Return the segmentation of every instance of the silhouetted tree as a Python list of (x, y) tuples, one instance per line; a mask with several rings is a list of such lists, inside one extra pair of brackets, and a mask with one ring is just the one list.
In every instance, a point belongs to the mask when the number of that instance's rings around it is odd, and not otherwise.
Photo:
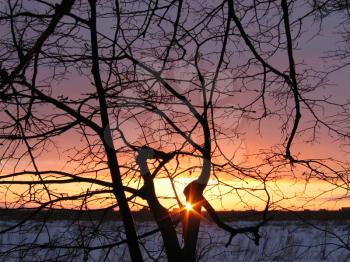
[[(297, 56), (298, 47), (306, 42), (304, 25), (309, 26), (316, 13), (335, 5), (328, 3), (311, 4), (307, 1), (170, 1), (60, 1), (8, 1), (1, 2), (0, 23), (1, 36), (0, 64), (1, 124), (0, 129), (2, 170), (0, 180), (6, 207), (33, 207), (34, 211), (17, 224), (1, 231), (8, 232), (22, 225), (41, 210), (60, 208), (97, 209), (109, 210), (118, 207), (122, 217), (125, 240), (106, 239), (99, 247), (82, 241), (77, 245), (71, 245), (68, 237), (64, 243), (31, 244), (31, 248), (50, 249), (84, 250), (84, 260), (88, 260), (90, 250), (105, 249), (107, 259), (111, 249), (127, 243), (132, 261), (142, 261), (147, 256), (156, 260), (141, 240), (160, 232), (168, 261), (195, 261), (198, 257), (197, 248), (203, 207), (214, 223), (229, 234), (227, 246), (236, 234), (249, 234), (257, 245), (260, 239), (259, 228), (267, 222), (269, 208), (284, 208), (279, 203), (287, 197), (271, 185), (283, 176), (304, 181), (317, 180), (328, 182), (330, 191), (342, 190), (349, 193), (348, 162), (336, 156), (321, 157), (316, 155), (309, 158), (305, 152), (305, 142), (320, 142), (319, 137), (334, 136), (337, 143), (349, 138), (349, 127), (343, 124), (348, 116), (348, 104), (326, 97), (321, 88), (327, 85), (328, 72), (314, 70)], [(252, 195), (261, 203), (260, 221), (254, 225), (240, 228), (224, 222), (205, 195), (211, 177), (217, 182), (217, 187), (224, 186), (244, 203), (242, 192)], [(263, 125), (274, 125), (282, 131), (276, 133), (279, 137), (253, 154), (246, 153), (242, 142), (246, 132), (257, 131), (264, 137)], [(148, 232), (138, 233), (131, 210), (133, 206), (147, 206), (158, 227)], [(156, 179), (167, 178), (172, 204), (166, 204), (158, 193)], [(47, 168), (46, 160), (54, 158), (53, 150), (63, 155), (64, 168)], [(177, 181), (181, 176), (188, 177), (183, 192), (178, 192)], [(23, 244), (17, 249), (8, 250), (3, 254), (26, 250), (27, 246)], [(281, 193), (281, 198), (271, 201), (271, 191)], [(66, 193), (63, 184), (73, 185), (75, 190)], [(225, 179), (240, 181), (248, 185), (226, 183)], [(81, 228), (78, 239), (85, 240), (87, 236)], [(176, 205), (179, 213), (169, 212)], [(185, 208), (186, 203), (192, 205), (191, 211)], [(80, 256), (73, 251), (66, 256)], [(102, 231), (98, 224), (94, 232)], [(17, 193), (20, 185), (26, 188)], [(163, 251), (159, 250), (156, 255), (161, 257)]]

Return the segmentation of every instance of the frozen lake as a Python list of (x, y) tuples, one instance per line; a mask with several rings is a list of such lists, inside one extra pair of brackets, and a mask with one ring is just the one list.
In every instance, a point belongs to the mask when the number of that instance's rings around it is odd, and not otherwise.
[[(209, 222), (202, 224), (198, 250), (199, 261), (350, 261), (350, 251), (342, 247), (349, 244), (350, 226), (350, 220), (342, 220), (344, 221), (312, 222), (317, 228), (298, 221), (281, 221), (271, 222), (260, 229), (262, 238), (259, 246), (255, 246), (253, 241), (246, 235), (239, 235), (235, 237), (229, 247), (225, 247), (229, 235)], [(43, 224), (36, 221), (31, 221), (18, 228), (0, 235), (0, 261), (8, 262), (13, 261), (129, 261), (129, 255), (125, 244), (114, 247), (108, 247), (102, 248), (103, 245), (114, 243), (124, 239), (121, 222), (108, 222), (88, 221), (80, 222), (64, 220), (52, 221)], [(140, 240), (146, 261), (164, 261), (164, 252), (162, 248), (159, 233)], [(155, 229), (155, 225), (149, 222), (141, 222), (137, 224), (139, 234)], [(15, 221), (1, 221), (1, 229), (14, 225)], [(235, 227), (248, 225), (248, 222), (230, 222)], [(87, 246), (97, 248), (92, 251), (76, 247)]]

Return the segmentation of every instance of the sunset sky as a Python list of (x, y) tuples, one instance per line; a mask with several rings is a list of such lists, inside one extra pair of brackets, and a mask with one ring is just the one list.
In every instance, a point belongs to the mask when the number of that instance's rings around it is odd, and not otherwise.
[[(282, 130), (283, 122), (278, 114), (271, 114), (259, 121), (253, 121), (253, 117), (260, 117), (262, 111), (257, 111), (241, 118), (240, 111), (227, 113), (220, 109), (215, 117), (221, 128), (231, 135), (236, 131), (238, 135), (233, 138), (217, 142), (228, 159), (233, 158), (235, 164), (248, 168), (261, 165), (256, 173), (268, 171), (269, 167), (259, 156), (262, 152), (282, 152), (282, 146), (286, 141), (286, 135)], [(295, 165), (287, 165), (272, 172), (271, 177), (265, 185), (271, 197), (271, 209), (338, 209), (342, 207), (350, 206), (349, 189), (337, 189), (339, 184), (306, 177), (304, 169)], [(337, 32), (341, 15), (334, 15), (324, 19), (320, 32), (318, 22), (311, 18), (303, 21), (302, 34), (294, 51), (298, 74), (302, 75), (310, 67), (320, 71), (328, 71), (337, 61), (324, 58), (329, 51), (337, 49), (343, 45), (341, 36)], [(243, 178), (224, 171), (215, 174), (220, 179), (220, 183), (212, 173), (205, 195), (218, 210), (231, 210), (264, 209), (267, 195), (263, 190), (264, 186), (259, 179)], [(301, 125), (305, 132), (296, 138), (292, 145), (292, 153), (300, 159), (336, 159), (344, 162), (348, 161), (348, 141), (342, 140), (324, 127), (317, 128), (316, 138), (312, 141), (312, 115), (303, 107)], [(58, 170), (76, 174), (93, 162), (89, 156), (70, 163), (70, 158), (74, 156), (75, 149), (83, 151), (86, 143), (80, 129), (76, 128), (52, 139), (52, 143), (40, 144), (41, 148), (37, 153), (36, 164), (39, 170)], [(89, 68), (83, 68), (81, 72), (72, 65), (64, 76), (58, 74), (48, 85), (51, 89), (50, 95), (56, 98), (62, 96), (71, 99), (81, 99), (95, 90)], [(120, 119), (116, 121), (112, 112), (110, 118), (112, 130), (119, 120), (120, 127), (128, 141), (137, 144), (144, 131), (140, 127), (140, 123), (156, 129), (159, 124), (159, 135), (163, 132), (158, 116), (149, 112), (140, 114), (137, 118), (129, 119), (132, 109), (124, 108), (119, 113)], [(319, 99), (330, 96), (338, 103), (348, 102), (350, 96), (348, 67), (329, 73), (326, 84), (310, 94), (310, 98)], [(256, 90), (261, 87), (257, 79), (247, 83), (247, 91), (241, 91), (239, 80), (231, 82), (225, 78), (233, 73), (228, 69), (221, 69), (218, 86), (232, 85), (235, 95), (216, 95), (216, 106), (238, 105), (242, 106), (248, 104), (255, 98)], [(188, 92), (193, 85), (184, 80), (196, 71), (189, 62), (186, 68), (179, 62), (174, 62), (172, 67), (163, 74), (179, 90), (184, 92), (195, 106), (203, 102), (200, 91)], [(1, 161), (1, 175), (33, 169), (33, 165), (27, 156), (17, 163), (17, 159), (27, 151), (24, 143), (20, 143), (14, 157), (5, 159), (9, 150), (6, 143), (1, 150), (5, 157)], [(171, 209), (177, 207), (174, 198), (172, 187), (164, 172), (155, 181), (155, 186), (162, 203)], [(125, 176), (124, 183), (135, 188), (140, 187), (140, 179), (135, 175), (138, 171), (132, 154), (118, 151), (117, 156), (120, 163), (134, 170)], [(25, 185), (12, 185), (9, 189), (4, 183), (0, 188), (2, 206), (20, 198), (29, 189)], [(184, 202), (183, 188), (191, 181), (197, 178), (200, 172), (198, 167), (190, 171), (185, 171), (174, 179), (174, 184), (180, 199)], [(69, 195), (97, 188), (88, 184), (77, 183), (50, 186), (56, 193)], [(42, 117), (57, 113), (61, 114), (54, 121), (65, 121), (72, 118), (67, 117), (51, 105), (38, 105), (35, 112)], [(283, 71), (288, 69), (288, 60), (284, 51), (280, 51), (269, 58), (269, 63)], [(165, 136), (154, 141), (155, 146), (166, 144), (163, 149), (170, 150), (179, 147), (182, 138), (177, 134), (167, 141)], [(182, 156), (178, 172), (202, 164), (198, 158)], [(136, 52), (144, 63), (155, 58), (149, 56), (153, 48), (141, 49), (138, 42)], [(233, 68), (250, 57), (246, 54), (240, 55), (229, 49), (232, 53), (232, 59), (228, 64)], [(55, 68), (42, 65), (37, 77), (44, 83), (47, 76), (51, 76)], [(329, 104), (326, 108), (321, 108), (316, 113), (325, 118), (340, 113)], [(96, 200), (88, 204), (92, 208), (106, 207), (115, 200)], [(210, 56), (203, 64), (203, 71), (214, 72), (217, 60), (210, 61)], [(117, 150), (125, 146), (117, 130), (113, 130), (114, 144)], [(98, 25), (101, 34), (113, 35), (108, 24), (100, 21)], [(271, 109), (282, 110), (283, 106), (272, 99), (267, 98), (267, 102)], [(194, 120), (185, 115), (181, 120), (181, 127), (188, 128)], [(110, 182), (109, 172), (106, 170), (98, 172), (97, 178)], [(216, 50), (221, 44), (209, 42), (204, 51)], [(8, 25), (2, 24), (0, 28), (0, 33), (8, 36), (9, 31)], [(95, 99), (82, 108), (87, 112), (97, 104)], [(172, 110), (179, 114), (186, 112), (183, 108), (174, 104)], [(294, 17), (301, 16), (308, 11), (299, 6)], [(141, 204), (132, 206), (137, 211), (145, 202), (136, 197), (136, 202)], [(68, 202), (64, 206), (79, 206), (80, 202)], [(172, 160), (166, 167), (175, 169), (176, 162)], [(216, 158), (218, 162), (226, 160), (219, 157), (219, 151), (215, 149)], [(91, 170), (100, 168), (103, 164), (96, 162), (99, 156), (94, 159), (97, 164)], [(44, 191), (40, 193), (40, 202), (47, 198)], [(311, 86), (316, 80), (311, 78), (304, 81)], [(87, 38), (87, 33), (83, 31), (75, 33)], [(34, 177), (24, 176), (18, 180), (30, 180)], [(7, 122), (9, 118), (3, 111), (1, 116)], [(83, 176), (95, 178), (95, 174), (91, 172)], [(101, 77), (107, 82), (108, 74), (104, 73)], [(153, 64), (155, 69), (161, 65), (159, 61)], [(248, 72), (259, 72), (255, 69), (248, 68)], [(91, 142), (99, 140), (91, 135)], [(261, 105), (250, 110), (261, 109)], [(195, 138), (201, 141), (201, 134)], [(32, 147), (36, 141), (30, 141)], [(330, 165), (337, 168), (335, 162)], [(48, 38), (48, 43), (55, 40)], [(286, 111), (291, 104), (286, 104)], [(192, 52), (191, 46), (186, 48)], [(211, 61), (214, 65), (209, 69)], [(213, 77), (208, 72), (208, 78)], [(140, 56), (145, 52), (145, 57)], [(10, 110), (14, 109), (9, 105)]]

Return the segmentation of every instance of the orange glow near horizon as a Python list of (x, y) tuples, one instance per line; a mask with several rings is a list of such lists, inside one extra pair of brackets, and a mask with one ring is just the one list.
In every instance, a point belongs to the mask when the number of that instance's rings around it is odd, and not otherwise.
[[(268, 180), (266, 186), (270, 194), (271, 200), (271, 209), (280, 209), (301, 210), (306, 209), (315, 210), (322, 209), (337, 210), (343, 207), (350, 207), (350, 198), (346, 190), (326, 182), (313, 179), (305, 180), (303, 176), (290, 177), (283, 177), (281, 172), (281, 177), (273, 180)], [(216, 210), (235, 210), (239, 211), (250, 210), (263, 210), (265, 207), (267, 196), (263, 190), (263, 186), (262, 182), (251, 178), (245, 178), (241, 179), (223, 172), (220, 173), (216, 172), (216, 176), (220, 179), (220, 182), (212, 176), (204, 192), (204, 196)], [(194, 209), (191, 203), (186, 204), (186, 200), (183, 191), (188, 184), (199, 176), (199, 169), (195, 168), (193, 172), (188, 172), (177, 176), (174, 174), (173, 185), (170, 180), (163, 175), (163, 178), (154, 178), (154, 185), (160, 201), (168, 210), (176, 209), (181, 207), (177, 201), (178, 199), (184, 205), (187, 212)], [(55, 189), (56, 194), (64, 196), (71, 196), (80, 192), (84, 192), (101, 189), (103, 187), (96, 185), (93, 186), (89, 183), (74, 183), (61, 185), (59, 184), (48, 185), (51, 189)], [(66, 164), (66, 157), (61, 157), (58, 162), (52, 160), (57, 158), (52, 150), (51, 155), (37, 159), (41, 170), (48, 170), (52, 169), (61, 170), (73, 170), (77, 167), (73, 164)], [(0, 206), (4, 206), (4, 200), (10, 202), (22, 195), (29, 187), (23, 184), (21, 185), (13, 185), (9, 191), (5, 186), (0, 187), (0, 195), (2, 200)], [(90, 208), (95, 209), (104, 208), (116, 203), (114, 194), (101, 194), (87, 203)], [(142, 179), (138, 176), (124, 177), (124, 185), (137, 189), (142, 186)], [(111, 179), (107, 168), (97, 174), (93, 173), (82, 174), (86, 178), (97, 178), (106, 182), (111, 182)], [(137, 198), (130, 203), (132, 210), (139, 210), (147, 204), (143, 199)], [(200, 166), (200, 161), (184, 158), (182, 161), (183, 169), (192, 166)], [(64, 207), (71, 208), (79, 208), (82, 201), (64, 201)], [(23, 177), (16, 178), (16, 180), (38, 180), (33, 177)], [(171, 162), (166, 167), (171, 171), (175, 168)], [(42, 199), (47, 199), (46, 192), (42, 190)], [(31, 169), (24, 165), (17, 169)], [(11, 173), (11, 170), (4, 168), (3, 172)], [(177, 197), (174, 193), (173, 189), (176, 189)], [(299, 169), (297, 174), (303, 174)]]
[[(329, 191), (332, 187), (328, 183), (317, 181), (309, 181), (306, 185), (305, 181), (290, 180), (284, 179), (277, 179), (266, 184), (270, 194), (271, 200), (271, 209), (278, 209), (301, 210), (305, 209), (316, 210), (323, 209), (336, 210), (350, 206), (350, 200), (345, 191), (340, 188)], [(205, 197), (216, 210), (234, 210), (238, 211), (251, 210), (263, 210), (265, 206), (267, 197), (265, 192), (261, 190), (261, 183), (250, 179), (242, 181), (231, 179), (221, 179), (226, 184), (218, 184), (218, 180), (210, 179), (204, 193)], [(170, 210), (180, 208), (174, 194), (170, 181), (166, 178), (157, 178), (154, 180), (156, 193), (163, 205)], [(102, 187), (95, 186), (93, 187), (88, 183), (77, 183), (70, 185), (53, 185), (49, 188), (54, 188), (64, 196), (73, 195), (79, 192), (84, 192), (93, 190), (97, 190)], [(186, 185), (195, 179), (195, 177), (179, 177), (174, 180), (174, 186), (180, 201), (184, 204), (184, 209), (188, 212), (193, 211), (193, 204), (186, 201), (183, 190)], [(106, 207), (115, 204), (115, 197), (111, 194), (101, 194), (94, 198), (90, 199), (88, 205), (90, 209), (97, 209)], [(137, 210), (148, 204), (143, 199), (135, 198), (131, 206), (132, 210)], [(64, 207), (69, 208), (75, 208), (80, 207), (82, 201), (64, 201)], [(28, 188), (24, 185), (14, 185), (11, 191), (16, 193), (17, 197)], [(0, 191), (1, 198), (10, 202), (16, 198), (16, 194), (10, 195), (8, 190), (5, 198), (4, 187)], [(134, 188), (141, 188), (139, 182), (136, 180), (132, 181), (126, 181), (127, 185)], [(41, 196), (46, 199), (45, 192)]]

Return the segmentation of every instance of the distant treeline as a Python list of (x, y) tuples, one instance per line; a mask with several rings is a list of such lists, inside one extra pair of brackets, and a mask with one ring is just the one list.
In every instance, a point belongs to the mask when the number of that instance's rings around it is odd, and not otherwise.
[[(93, 220), (116, 221), (121, 221), (121, 216), (119, 212), (114, 210), (79, 210), (57, 209), (46, 209), (39, 211), (35, 209), (0, 209), (0, 221), (13, 220), (22, 220), (26, 218), (33, 220), (45, 220), (49, 221), (56, 220)], [(305, 211), (270, 211), (267, 216), (272, 220), (276, 221), (306, 219), (307, 220), (319, 220), (323, 221), (330, 220), (350, 220), (350, 210), (344, 209), (345, 210), (333, 211), (325, 210), (313, 211), (309, 210)], [(262, 212), (256, 211), (218, 211), (219, 217), (224, 221), (255, 221), (261, 219), (262, 215)], [(152, 221), (152, 214), (146, 209), (133, 212), (134, 219), (137, 221)], [(203, 216), (210, 220), (206, 212), (203, 212)], [(174, 214), (174, 216), (178, 216), (178, 214)]]

